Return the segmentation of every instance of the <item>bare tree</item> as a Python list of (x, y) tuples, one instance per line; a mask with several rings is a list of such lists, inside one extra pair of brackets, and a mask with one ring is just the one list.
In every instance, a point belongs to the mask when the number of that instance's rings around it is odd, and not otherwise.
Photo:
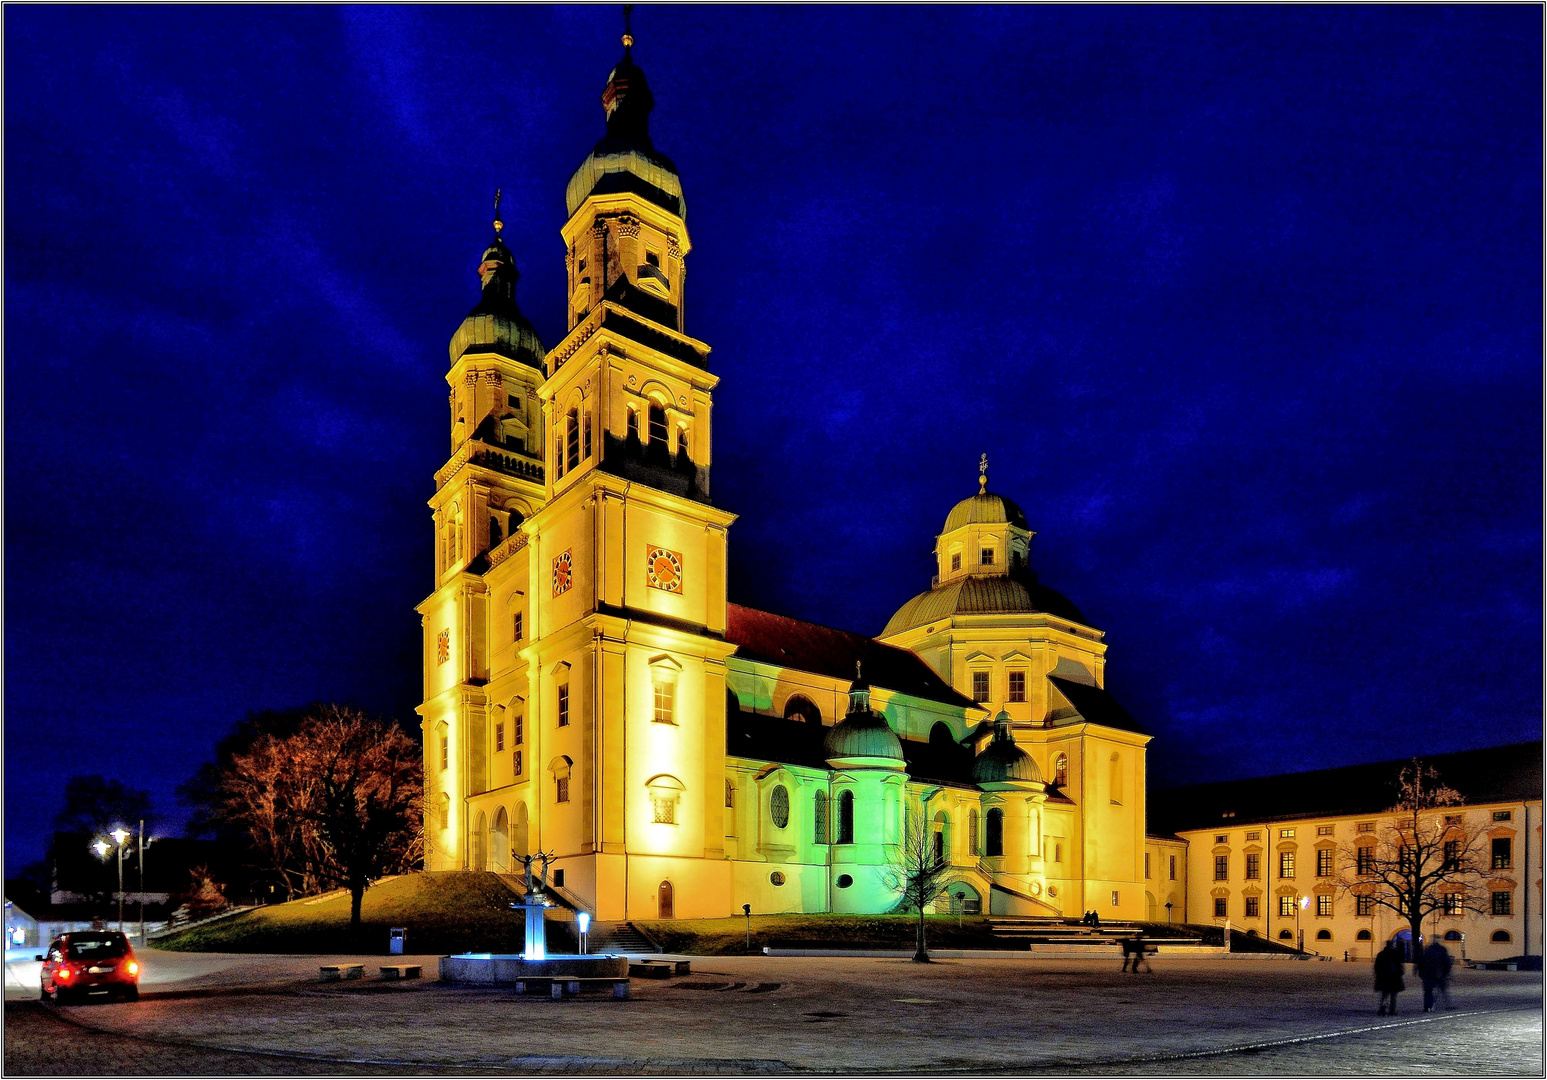
[(911, 810), (907, 813), (901, 842), (889, 853), (888, 862), (882, 874), (882, 880), (887, 887), (900, 893), (905, 907), (915, 908), (918, 913), (914, 962), (925, 963), (931, 962), (927, 949), (925, 926), (925, 906), (936, 899), (950, 870), (948, 860), (936, 856), (933, 832), (927, 817), (927, 801), (916, 814)]
[(1436, 770), (1415, 758), (1399, 774), (1392, 820), (1380, 823), (1378, 834), (1363, 836), (1341, 848), (1340, 890), (1396, 912), (1409, 926), (1416, 960), (1424, 919), (1437, 911), (1458, 915), (1465, 911), (1481, 912), (1485, 871), (1483, 826), (1468, 826), (1462, 813), (1446, 814), (1443, 810), (1463, 804), (1462, 794), (1443, 784)]

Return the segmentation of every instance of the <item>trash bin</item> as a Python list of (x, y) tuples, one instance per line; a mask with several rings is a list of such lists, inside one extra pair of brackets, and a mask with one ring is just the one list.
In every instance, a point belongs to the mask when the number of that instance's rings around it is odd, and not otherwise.
[(390, 928), (389, 933), (389, 955), (403, 955), (406, 936), (406, 928)]

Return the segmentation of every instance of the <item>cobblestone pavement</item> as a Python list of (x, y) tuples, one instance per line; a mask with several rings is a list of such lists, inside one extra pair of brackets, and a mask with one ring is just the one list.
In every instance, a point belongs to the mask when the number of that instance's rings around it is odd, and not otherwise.
[[(1226, 1075), (1399, 1074), (1543, 1075), (1541, 975), (1462, 970), (1454, 984), (1459, 1011), (1422, 1015), (1418, 993), (1404, 994), (1407, 1010), (1395, 1018), (1377, 1017), (1366, 965), (1277, 960), (1157, 959), (1153, 975), (1125, 976), (1111, 960), (954, 960), (923, 966), (889, 958), (713, 958), (695, 959), (693, 976), (663, 981), (634, 980), (632, 1000), (519, 998), (506, 991), (439, 986), (428, 958), (426, 982), (318, 984), (315, 958), (177, 960), (188, 979), (166, 979), (138, 1003), (70, 1006), (7, 1005), (6, 1074), (317, 1073), (1082, 1073)], [(146, 955), (148, 973), (159, 954)]]

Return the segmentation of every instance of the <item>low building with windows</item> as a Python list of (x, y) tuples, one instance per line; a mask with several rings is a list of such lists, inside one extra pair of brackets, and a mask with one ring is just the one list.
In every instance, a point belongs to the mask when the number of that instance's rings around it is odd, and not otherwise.
[[(1381, 839), (1393, 827), (1398, 776), (1408, 761), (1401, 760), (1160, 791), (1153, 796), (1153, 822), (1187, 846), (1185, 902), (1188, 922), (1219, 924), (1326, 955), (1370, 956), (1392, 937), (1411, 935), (1406, 923), (1394, 912), (1370, 899), (1367, 873)], [(1542, 743), (1538, 742), (1424, 757), (1442, 781), (1462, 794), (1464, 803), (1427, 812), (1422, 817), (1461, 836), (1472, 836), (1483, 873), (1469, 885), (1440, 885), (1443, 908), (1425, 926), (1426, 935), (1438, 935), (1457, 956), (1481, 960), (1540, 953), (1543, 916)]]

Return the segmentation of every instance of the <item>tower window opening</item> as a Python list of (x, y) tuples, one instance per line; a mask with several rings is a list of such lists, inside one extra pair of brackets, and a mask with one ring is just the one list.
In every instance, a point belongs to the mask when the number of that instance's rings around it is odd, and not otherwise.
[(497, 546), (503, 538), (503, 532), (499, 521), (496, 517), (491, 517), (489, 525), (489, 544), (490, 548)]
[(1056, 757), (1054, 763), (1054, 786), (1063, 787), (1068, 784), (1068, 754), (1060, 752)]
[(571, 408), (567, 414), (566, 427), (567, 468), (571, 470), (579, 466), (580, 459), (580, 435), (579, 414), (577, 408)]
[(1008, 701), (1022, 703), (1026, 701), (1026, 671), (1010, 671), (1008, 677)]
[(995, 556), (994, 549), (990, 547), (980, 549), (980, 564), (986, 566), (994, 565), (995, 561)]
[(592, 454), (591, 425), (591, 421), (590, 414), (587, 412), (582, 418), (582, 447), (581, 454), (582, 458), (590, 458)]
[(649, 404), (648, 419), (648, 431), (649, 441), (653, 444), (659, 443), (662, 447), (666, 446), (669, 432), (667, 424), (665, 406), (653, 400)]
[(986, 702), (989, 698), (989, 673), (985, 671), (973, 671), (972, 676), (972, 695), (974, 702), (981, 703)]
[(639, 431), (638, 412), (634, 407), (630, 406), (627, 410), (626, 423), (626, 438), (636, 441), (639, 439)]
[(654, 252), (646, 252), (646, 261), (648, 265), (659, 268), (660, 264), (660, 258), (658, 254)]
[(950, 567), (952, 571), (959, 571), (961, 568), (961, 552), (955, 552), (951, 554)]

